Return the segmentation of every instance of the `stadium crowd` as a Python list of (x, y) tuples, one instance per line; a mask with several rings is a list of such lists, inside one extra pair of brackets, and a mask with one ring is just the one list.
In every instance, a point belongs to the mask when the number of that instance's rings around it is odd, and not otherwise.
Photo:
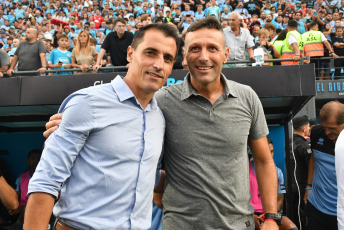
[[(247, 59), (254, 60), (254, 49), (262, 48), (264, 55), (264, 59), (281, 58), (293, 58), (294, 62), (282, 62), (282, 64), (296, 64), (300, 56), (310, 56), (318, 71), (317, 75), (323, 78), (329, 79), (331, 75), (330, 59), (319, 61), (313, 57), (334, 57), (335, 76), (340, 76), (344, 62), (343, 58), (336, 58), (344, 55), (344, 41), (343, 36), (344, 16), (344, 0), (307, 0), (303, 1), (289, 0), (276, 1), (250, 0), (241, 1), (235, 0), (165, 0), (113, 0), (93, 1), (81, 0), (59, 1), (1, 0), (0, 11), (0, 47), (1, 45), (0, 60), (1, 72), (7, 72), (10, 77), (15, 70), (21, 71), (34, 70), (43, 73), (48, 69), (61, 69), (80, 68), (84, 73), (97, 71), (102, 66), (124, 66), (128, 63), (126, 59), (127, 48), (132, 42), (133, 34), (143, 26), (152, 23), (169, 23), (175, 25), (179, 31), (180, 37), (184, 39), (186, 30), (193, 22), (206, 17), (216, 17), (220, 22), (225, 32), (227, 48), (230, 46), (229, 61), (238, 61)], [(183, 68), (182, 57), (176, 60), (175, 68)], [(69, 74), (72, 72), (64, 72), (58, 74)], [(86, 54), (87, 58), (79, 58)]]

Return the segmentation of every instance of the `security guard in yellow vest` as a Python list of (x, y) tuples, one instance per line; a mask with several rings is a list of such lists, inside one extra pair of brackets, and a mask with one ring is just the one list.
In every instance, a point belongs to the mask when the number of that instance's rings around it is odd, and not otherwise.
[(333, 51), (332, 47), (331, 46), (322, 32), (318, 31), (319, 28), (317, 23), (315, 22), (311, 22), (309, 26), (310, 30), (302, 35), (302, 41), (304, 45), (304, 56), (311, 56), (310, 63), (315, 63), (315, 67), (316, 71), (318, 77), (319, 75), (319, 57), (323, 57), (324, 55), (324, 44), (329, 51), (330, 56), (334, 57), (338, 57), (337, 56)]
[(300, 55), (302, 55), (303, 51), (303, 46), (301, 34), (297, 32), (298, 24), (295, 20), (292, 20), (288, 22), (287, 30), (288, 32), (285, 40), (284, 41), (282, 49), (282, 54), (281, 58), (284, 59), (291, 59), (291, 58), (295, 61), (282, 61), (281, 64), (284, 65), (296, 65), (300, 59)]

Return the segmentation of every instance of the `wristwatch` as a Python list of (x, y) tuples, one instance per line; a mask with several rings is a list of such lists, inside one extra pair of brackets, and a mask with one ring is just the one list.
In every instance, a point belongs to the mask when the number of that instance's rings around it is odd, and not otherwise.
[(263, 220), (264, 222), (266, 219), (270, 219), (274, 220), (277, 224), (279, 226), (281, 226), (282, 222), (282, 215), (279, 213), (266, 213), (265, 215), (264, 213)]
[(43, 65), (42, 68), (47, 68), (47, 66), (45, 65)]

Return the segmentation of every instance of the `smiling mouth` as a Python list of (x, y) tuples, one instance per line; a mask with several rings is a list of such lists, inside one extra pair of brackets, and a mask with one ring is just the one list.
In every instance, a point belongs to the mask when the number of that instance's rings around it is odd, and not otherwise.
[(214, 67), (211, 66), (197, 66), (196, 68), (200, 70), (208, 70)]
[(163, 78), (164, 77), (158, 74), (152, 73), (146, 73), (149, 75), (153, 77), (159, 78)]

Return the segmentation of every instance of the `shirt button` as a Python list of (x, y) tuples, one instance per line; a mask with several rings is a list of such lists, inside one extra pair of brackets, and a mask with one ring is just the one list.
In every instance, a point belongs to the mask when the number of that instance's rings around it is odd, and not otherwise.
[(138, 193), (140, 190), (140, 188), (137, 188)]
[(130, 218), (133, 219), (134, 217), (134, 215), (132, 213)]

